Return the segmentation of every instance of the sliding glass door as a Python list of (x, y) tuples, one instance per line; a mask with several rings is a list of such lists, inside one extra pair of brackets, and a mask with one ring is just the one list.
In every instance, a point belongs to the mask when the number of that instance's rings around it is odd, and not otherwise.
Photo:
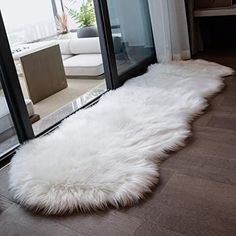
[[(71, 114), (93, 102), (107, 90), (105, 84), (102, 57), (99, 45), (99, 38), (96, 34), (89, 38), (79, 38), (77, 34), (79, 31), (80, 24), (73, 18), (72, 12), (77, 12), (79, 14), (82, 4), (86, 4), (87, 0), (78, 0), (74, 1), (66, 0), (23, 0), (15, 4), (15, 0), (0, 0), (0, 8), (3, 20), (0, 27), (6, 29), (4, 35), (0, 34), (1, 40), (10, 45), (9, 51), (6, 53), (11, 53), (15, 68), (12, 67), (11, 76), (14, 72), (14, 79), (18, 80), (27, 108), (35, 136), (37, 136), (49, 130)], [(91, 6), (91, 16), (95, 18), (93, 10), (93, 6)], [(4, 57), (3, 53), (0, 50), (0, 54)], [(15, 5), (13, 10), (11, 5)]]
[(128, 79), (140, 73), (147, 68), (148, 65), (156, 61), (156, 56), (154, 48), (153, 38), (150, 18), (148, 0), (105, 0), (107, 1), (99, 0), (95, 0), (95, 8), (97, 13), (99, 33), (100, 37), (103, 37), (102, 43), (104, 60), (107, 64), (107, 73), (106, 77), (110, 77), (111, 82), (107, 85), (112, 89), (120, 86)]
[(8, 152), (20, 143), (21, 143), (34, 137), (33, 131), (24, 99), (21, 90), (20, 85), (18, 80), (15, 66), (12, 57), (11, 52), (6, 33), (1, 14), (0, 12), (0, 159)]
[[(68, 25), (66, 32), (57, 32), (53, 14), (61, 12), (57, 6), (59, 1), (37, 1), (41, 8), (46, 7), (42, 17), (39, 17), (27, 9), (37, 6), (28, 0), (22, 1), (29, 7), (26, 9), (21, 3), (17, 12), (9, 10), (11, 5), (4, 0), (0, 0), (6, 25), (6, 29), (0, 12), (0, 96), (4, 105), (0, 105), (0, 114), (8, 114), (7, 123), (0, 123), (4, 135), (0, 136), (0, 144), (5, 136), (5, 140), (13, 138), (14, 144), (9, 146), (17, 145), (37, 136), (57, 125), (60, 121), (74, 112), (94, 102), (108, 89), (114, 89), (120, 86), (127, 80), (144, 72), (149, 64), (156, 62), (149, 11), (148, 0), (94, 0), (99, 38), (77, 40), (77, 28), (73, 28), (74, 24)], [(86, 46), (89, 50), (94, 49), (92, 61), (90, 51), (86, 57), (77, 64), (77, 60), (81, 57), (81, 52), (69, 55), (67, 49), (72, 49), (68, 45), (75, 41), (80, 42), (86, 40), (86, 45), (90, 42), (95, 42), (94, 47)], [(86, 69), (86, 75), (80, 76), (76, 74), (77, 78), (70, 78), (61, 68), (76, 63), (76, 73), (80, 74), (79, 65), (84, 62), (89, 63), (81, 66), (100, 74), (93, 79)], [(62, 84), (57, 80), (63, 76), (63, 87), (51, 93), (43, 98), (35, 99), (36, 95), (41, 94), (56, 86)], [(95, 88), (85, 93), (80, 91), (84, 85), (84, 91), (96, 84)], [(58, 19), (64, 19), (63, 16), (70, 17), (66, 11)], [(60, 6), (63, 11), (65, 2), (60, 0)], [(49, 72), (49, 80), (42, 74)], [(68, 104), (67, 100), (75, 97), (77, 98)], [(74, 47), (77, 51), (84, 48), (79, 46)], [(22, 19), (17, 21), (15, 15)], [(105, 76), (107, 88), (103, 80)], [(66, 86), (65, 80), (70, 85)], [(39, 67), (46, 64), (44, 68)], [(2, 150), (0, 148), (0, 159)], [(54, 4), (49, 6), (49, 2)], [(100, 40), (101, 52), (99, 46)], [(65, 104), (60, 106), (56, 104)]]

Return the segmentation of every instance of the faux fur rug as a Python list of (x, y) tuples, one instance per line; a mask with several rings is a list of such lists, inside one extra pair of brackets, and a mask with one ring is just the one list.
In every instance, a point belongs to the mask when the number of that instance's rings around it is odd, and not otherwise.
[(99, 103), (88, 109), (80, 111), (63, 122), (59, 128), (49, 135), (31, 141), (21, 147), (17, 152), (11, 163), (10, 170), (10, 190), (16, 201), (24, 206), (33, 210), (41, 210), (46, 214), (58, 214), (70, 212), (77, 210), (88, 210), (102, 208), (112, 205), (116, 207), (125, 206), (138, 202), (158, 181), (159, 176), (158, 169), (158, 164), (166, 155), (166, 151), (175, 150), (184, 145), (184, 141), (190, 134), (190, 123), (207, 105), (206, 98), (221, 90), (223, 86), (223, 76), (231, 75), (233, 70), (223, 66), (201, 60), (191, 61), (184, 62), (175, 62), (167, 64), (157, 64), (150, 66), (147, 73), (126, 82), (124, 86), (103, 96)]

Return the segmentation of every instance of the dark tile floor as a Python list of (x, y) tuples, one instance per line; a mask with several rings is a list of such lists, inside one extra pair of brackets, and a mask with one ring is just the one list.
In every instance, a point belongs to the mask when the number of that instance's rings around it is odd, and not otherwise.
[[(122, 235), (150, 236), (148, 235), (167, 236), (195, 235), (200, 236), (236, 236), (236, 230), (236, 75), (226, 79), (227, 86), (224, 91), (211, 100), (211, 104), (204, 115), (198, 118), (193, 124), (193, 136), (186, 147), (178, 152), (171, 155), (161, 166), (161, 181), (152, 194), (139, 204), (131, 208), (116, 210), (112, 209), (107, 211), (90, 214), (77, 214), (66, 217), (46, 217), (29, 213), (11, 201), (7, 188), (7, 168), (0, 171), (0, 236), (6, 236), (15, 235), (22, 236), (35, 235), (55, 236), (88, 235), (103, 236)], [(222, 62), (236, 67), (236, 53), (235, 57), (223, 56), (216, 57), (218, 62)]]

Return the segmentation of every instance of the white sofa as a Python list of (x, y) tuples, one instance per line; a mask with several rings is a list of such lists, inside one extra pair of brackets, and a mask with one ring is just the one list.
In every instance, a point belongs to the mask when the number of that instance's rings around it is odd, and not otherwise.
[[(14, 126), (12, 120), (5, 97), (2, 95), (1, 94), (1, 90), (0, 92), (0, 127), (0, 137), (1, 135), (1, 134), (10, 129)], [(35, 114), (33, 105), (31, 100), (27, 99), (25, 99), (26, 106), (29, 114), (29, 116), (33, 116)]]
[(60, 40), (57, 41), (60, 47), (61, 52), (64, 66), (66, 75), (69, 76), (95, 77), (98, 77), (104, 74), (103, 62), (101, 52), (100, 45), (98, 36), (93, 38), (79, 38)]

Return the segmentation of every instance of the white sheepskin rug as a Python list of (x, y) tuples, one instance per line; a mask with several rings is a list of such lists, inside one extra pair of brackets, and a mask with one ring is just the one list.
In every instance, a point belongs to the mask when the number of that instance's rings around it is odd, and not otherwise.
[(184, 145), (186, 138), (190, 136), (190, 122), (206, 108), (207, 104), (206, 98), (221, 90), (223, 86), (223, 77), (233, 74), (232, 69), (213, 63), (201, 60), (191, 60), (162, 64), (157, 64), (150, 66), (147, 73), (126, 82), (121, 88), (109, 92), (103, 96), (99, 103), (90, 108), (78, 112), (64, 121), (57, 130), (46, 136), (38, 138), (27, 143), (18, 150), (10, 165), (10, 190), (15, 200), (22, 205), (32, 210), (39, 210), (45, 214), (57, 214), (70, 213), (74, 211), (87, 211), (111, 206), (118, 207), (130, 205), (138, 202), (159, 181), (158, 164), (166, 155), (167, 151), (176, 150)]

